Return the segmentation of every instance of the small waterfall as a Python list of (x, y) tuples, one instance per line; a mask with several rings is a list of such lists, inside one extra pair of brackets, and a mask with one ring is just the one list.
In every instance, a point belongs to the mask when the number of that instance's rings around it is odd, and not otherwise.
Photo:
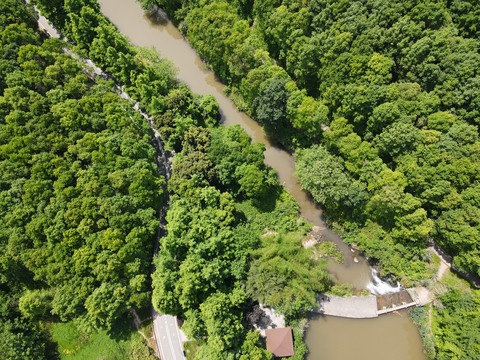
[(384, 281), (379, 278), (376, 270), (372, 268), (372, 281), (366, 285), (366, 290), (375, 295), (383, 295), (398, 292), (401, 290), (400, 284), (397, 281), (397, 285), (398, 286), (394, 287), (387, 282)]

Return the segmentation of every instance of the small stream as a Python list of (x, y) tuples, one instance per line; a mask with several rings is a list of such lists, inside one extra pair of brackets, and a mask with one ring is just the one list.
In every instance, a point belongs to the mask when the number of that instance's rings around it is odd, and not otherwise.
[[(162, 56), (170, 59), (178, 69), (178, 78), (189, 86), (191, 90), (202, 95), (211, 94), (218, 100), (223, 125), (240, 124), (255, 142), (262, 142), (266, 145), (265, 162), (277, 171), (280, 181), (299, 203), (301, 214), (305, 219), (322, 228), (322, 235), (324, 239), (335, 243), (344, 253), (345, 260), (343, 264), (332, 263), (328, 270), (341, 283), (351, 283), (358, 289), (364, 289), (368, 287), (374, 292), (376, 287), (379, 293), (396, 289), (387, 289), (387, 284), (375, 279), (365, 258), (356, 254), (343, 242), (341, 238), (326, 226), (321, 210), (301, 188), (294, 174), (295, 164), (293, 156), (266, 137), (258, 123), (237, 109), (233, 103), (223, 92), (225, 87), (205, 65), (197, 54), (168, 19), (154, 20), (147, 16), (135, 0), (99, 0), (102, 11), (132, 43), (139, 46), (156, 48)], [(398, 355), (397, 359), (410, 360), (424, 360), (421, 341), (417, 330), (404, 311), (399, 315), (386, 315), (376, 319), (364, 320), (343, 319), (330, 317), (316, 317), (311, 319), (310, 328), (307, 332), (306, 340), (311, 352), (309, 357), (311, 360), (346, 359), (352, 358), (374, 360), (393, 359), (390, 355), (393, 348)], [(352, 336), (359, 345), (351, 346), (352, 342), (349, 334), (353, 331)], [(316, 350), (319, 345), (320, 351), (317, 356)], [(380, 350), (372, 353), (373, 347)], [(351, 349), (348, 355), (344, 352)], [(377, 340), (381, 334), (382, 340)]]

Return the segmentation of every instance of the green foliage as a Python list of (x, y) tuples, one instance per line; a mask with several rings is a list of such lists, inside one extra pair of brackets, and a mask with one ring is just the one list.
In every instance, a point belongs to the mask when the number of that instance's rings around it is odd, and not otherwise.
[(18, 302), (11, 279), (2, 278), (0, 282), (0, 352), (5, 360), (24, 360), (31, 359), (33, 356), (41, 360), (55, 358), (56, 356), (55, 352), (50, 352), (47, 345), (48, 339), (46, 335), (31, 319), (22, 317), (18, 309)]
[(211, 145), (208, 151), (208, 156), (215, 165), (216, 177), (214, 183), (223, 188), (236, 195), (240, 194), (247, 198), (264, 199), (269, 196), (274, 187), (278, 186), (278, 179), (276, 173), (270, 168), (265, 165), (263, 152), (265, 149), (264, 145), (259, 143), (252, 144), (251, 139), (240, 126), (236, 125), (221, 131), (217, 129), (212, 130), (212, 136)]
[(329, 292), (331, 295), (336, 296), (343, 297), (354, 296), (354, 290), (353, 285), (348, 283), (344, 283), (344, 284), (332, 286)]
[(301, 360), (305, 358), (305, 357), (308, 353), (308, 349), (306, 345), (303, 340), (304, 332), (303, 334), (303, 329), (293, 328), (292, 330), (293, 334), (294, 346), (294, 356), (290, 358), (293, 360)]
[(273, 130), (278, 131), (285, 127), (287, 118), (286, 119), (287, 101), (289, 96), (288, 92), (285, 88), (286, 80), (275, 78), (268, 83), (255, 99), (253, 105), (255, 110), (256, 116), (260, 123)]
[(429, 323), (429, 306), (425, 306), (423, 307), (417, 307), (411, 308), (408, 312), (409, 316), (413, 321), (417, 327), (422, 338), (423, 343), (425, 347), (425, 352), (429, 359), (435, 359), (435, 354), (434, 341)]
[(293, 234), (281, 234), (265, 236), (262, 240), (264, 246), (253, 253), (254, 259), (249, 270), (246, 288), (248, 294), (263, 304), (276, 308), (289, 317), (296, 317), (301, 313), (309, 310), (316, 305), (316, 293), (325, 290), (328, 286), (328, 281), (325, 270), (326, 264), (322, 259), (316, 260), (313, 255), (312, 249), (306, 249), (301, 246), (301, 240)]
[(43, 290), (35, 290), (31, 291), (27, 290), (19, 300), (19, 309), (23, 316), (29, 318), (40, 317), (48, 315), (51, 309), (51, 302), (53, 298), (53, 293), (52, 291), (41, 289)]
[(339, 206), (351, 207), (356, 205), (361, 201), (365, 195), (365, 185), (349, 177), (346, 172), (339, 159), (333, 156), (320, 144), (309, 149), (303, 150), (296, 155), (297, 169), (296, 173), (303, 188), (310, 192), (313, 196), (315, 200), (328, 206), (333, 208)]
[(259, 332), (250, 330), (247, 334), (244, 342), (241, 347), (241, 354), (238, 360), (271, 360), (273, 357), (271, 353), (260, 346), (261, 342), (260, 336)]
[(197, 49), (202, 57), (208, 59), (214, 70), (224, 79), (228, 79), (230, 74), (228, 69), (229, 61), (229, 54), (234, 53), (244, 40), (248, 37), (250, 30), (247, 21), (239, 21), (235, 14), (232, 6), (226, 2), (221, 1), (211, 3), (202, 8), (194, 8), (185, 19), (187, 29), (187, 35), (192, 43)]
[(0, 350), (4, 359), (9, 360), (25, 360), (30, 359), (34, 356), (39, 359), (47, 359), (45, 347), (43, 338), (37, 333), (38, 331), (33, 324), (32, 324), (20, 319), (17, 319), (13, 321), (0, 321)]
[(128, 360), (155, 360), (156, 358), (154, 351), (147, 345), (145, 340), (138, 336), (131, 341), (127, 351), (128, 351)]
[(436, 358), (441, 359), (463, 359), (461, 358), (475, 359), (479, 359), (480, 315), (480, 299), (478, 290), (465, 289), (466, 285), (457, 280), (453, 282), (449, 282), (447, 291), (439, 297), (442, 306), (435, 310), (434, 325), (433, 331), (435, 338)]
[(263, 180), (263, 172), (254, 165), (247, 165), (237, 170), (243, 175), (238, 181), (240, 186), (240, 190), (244, 192), (247, 197), (259, 198), (265, 195), (266, 190), (266, 185)]

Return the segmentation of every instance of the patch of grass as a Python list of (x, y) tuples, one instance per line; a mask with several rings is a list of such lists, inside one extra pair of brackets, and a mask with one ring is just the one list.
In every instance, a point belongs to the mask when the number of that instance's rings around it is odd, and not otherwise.
[(345, 283), (344, 284), (332, 286), (328, 293), (334, 296), (345, 297), (354, 296), (354, 288), (353, 284)]
[(326, 241), (315, 245), (314, 250), (315, 256), (322, 257), (329, 257), (335, 260), (337, 263), (342, 264), (344, 261), (344, 256), (342, 252), (333, 242)]
[(141, 331), (147, 338), (151, 338), (153, 335), (153, 333), (152, 320), (150, 320), (143, 322), (140, 326), (139, 331)]
[(188, 341), (183, 344), (184, 346), (184, 350), (186, 355), (186, 359), (189, 360), (194, 360), (196, 354), (200, 347), (200, 346), (197, 341)]
[(53, 339), (58, 345), (60, 359), (65, 360), (130, 360), (129, 351), (132, 340), (143, 339), (134, 329), (129, 319), (126, 317), (121, 319), (116, 323), (111, 331), (102, 330), (88, 335), (79, 331), (74, 321), (66, 323), (56, 323), (51, 326), (51, 334)]
[(79, 331), (73, 322), (69, 322), (67, 323), (57, 323), (52, 325), (51, 330), (52, 337), (58, 345), (58, 350), (62, 357), (62, 359), (64, 355), (72, 355), (77, 353), (80, 349), (88, 340), (88, 336), (79, 332)]

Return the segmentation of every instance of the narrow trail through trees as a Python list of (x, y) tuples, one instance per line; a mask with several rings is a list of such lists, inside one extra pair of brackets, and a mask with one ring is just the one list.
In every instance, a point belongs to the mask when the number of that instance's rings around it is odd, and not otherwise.
[[(171, 176), (172, 168), (170, 159), (173, 155), (169, 153), (165, 150), (163, 142), (159, 133), (153, 126), (152, 117), (139, 108), (139, 103), (137, 102), (131, 107), (145, 118), (154, 135), (149, 143), (155, 148), (156, 156), (155, 161), (157, 165), (159, 175), (164, 178), (163, 186), (163, 200), (158, 217), (160, 222), (160, 226), (155, 240), (154, 255), (158, 252), (159, 245), (159, 241), (165, 234), (165, 217), (168, 210), (169, 198), (167, 187), (167, 183)], [(164, 328), (167, 331), (173, 330), (173, 336), (168, 335), (168, 347), (176, 350), (171, 350), (171, 354), (175, 356), (175, 359), (181, 360), (185, 358), (183, 354), (182, 336), (185, 337), (180, 331), (174, 317), (169, 316), (168, 319), (170, 326)], [(97, 77), (104, 79), (111, 79), (111, 76), (107, 74), (100, 68), (96, 66), (92, 60), (88, 59), (83, 59), (66, 47), (63, 52), (70, 55), (80, 63), (85, 74), (91, 79), (95, 81)], [(160, 320), (167, 316), (158, 314), (152, 306), (153, 332), (153, 336), (155, 340), (157, 357), (165, 353), (162, 349), (162, 342), (160, 338), (161, 328)], [(51, 25), (45, 17), (38, 14), (37, 21), (40, 29), (44, 31), (49, 37), (60, 39), (68, 41), (56, 28)], [(142, 337), (149, 343), (151, 339), (147, 338), (145, 334), (139, 330), (140, 326), (142, 322), (134, 309), (130, 309), (128, 313), (132, 314), (135, 327)], [(134, 101), (126, 92), (124, 88), (116, 83), (116, 91), (120, 97), (129, 102), (133, 103)], [(152, 272), (155, 271), (152, 264)], [(163, 347), (166, 346), (164, 342)]]

